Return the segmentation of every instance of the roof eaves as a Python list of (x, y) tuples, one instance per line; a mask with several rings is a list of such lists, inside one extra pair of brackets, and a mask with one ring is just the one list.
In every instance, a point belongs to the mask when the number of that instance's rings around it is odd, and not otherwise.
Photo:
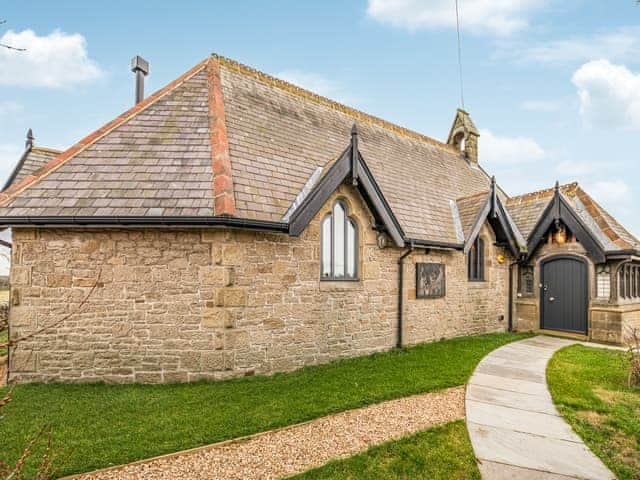
[(61, 226), (70, 227), (156, 227), (169, 227), (173, 226), (188, 227), (227, 227), (244, 229), (274, 231), (285, 233), (290, 232), (288, 223), (220, 216), (37, 216), (33, 217), (25, 216), (10, 217), (0, 217), (0, 225), (8, 227), (25, 226), (57, 227)]

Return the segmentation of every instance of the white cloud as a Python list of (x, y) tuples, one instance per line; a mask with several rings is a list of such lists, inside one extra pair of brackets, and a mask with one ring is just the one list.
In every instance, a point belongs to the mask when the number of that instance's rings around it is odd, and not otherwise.
[(490, 166), (500, 166), (522, 164), (543, 159), (546, 154), (543, 148), (534, 140), (528, 137), (503, 137), (494, 135), (490, 130), (480, 129), (479, 154), (481, 163)]
[(275, 74), (276, 77), (315, 93), (343, 103), (357, 103), (357, 99), (346, 92), (343, 87), (334, 81), (316, 73), (299, 71), (300, 70), (286, 70)]
[(593, 197), (597, 202), (605, 204), (612, 204), (625, 203), (630, 199), (631, 189), (625, 181), (619, 179), (613, 180), (598, 181), (591, 183), (587, 182), (585, 188)]
[(558, 174), (564, 175), (568, 173), (574, 178), (582, 176), (587, 176), (603, 170), (601, 170), (604, 166), (602, 163), (577, 160), (563, 160), (556, 165), (555, 170)]
[(33, 30), (25, 30), (21, 32), (16, 32), (9, 30), (0, 39), (0, 43), (11, 45), (18, 48), (23, 48), (27, 51), (19, 51), (0, 48), (0, 85), (29, 86), (56, 88), (67, 87), (92, 81), (100, 77), (102, 72), (97, 63), (88, 57), (85, 38), (79, 34), (69, 34), (56, 30), (46, 36), (38, 36)]
[(548, 64), (562, 65), (589, 61), (602, 58), (607, 58), (612, 60), (621, 61), (637, 57), (637, 53), (640, 48), (640, 27), (624, 27), (612, 32), (603, 32), (588, 36), (575, 37), (567, 39), (549, 41), (531, 47), (503, 49), (500, 53), (522, 60)]
[(607, 60), (596, 60), (583, 65), (573, 74), (572, 81), (577, 89), (580, 102), (580, 109), (583, 120), (587, 125), (601, 127), (622, 127), (630, 129), (640, 129), (640, 76), (633, 73), (626, 66), (613, 64)]
[[(461, 27), (475, 33), (485, 33), (502, 36), (511, 34), (528, 27), (530, 16), (542, 9), (548, 4), (550, 0), (460, 0), (459, 4)], [(409, 30), (451, 28), (456, 26), (455, 3), (451, 0), (369, 0), (366, 14), (382, 23)]]
[(529, 100), (521, 103), (520, 108), (527, 111), (542, 112), (550, 112), (557, 111), (560, 107), (559, 102), (552, 100)]

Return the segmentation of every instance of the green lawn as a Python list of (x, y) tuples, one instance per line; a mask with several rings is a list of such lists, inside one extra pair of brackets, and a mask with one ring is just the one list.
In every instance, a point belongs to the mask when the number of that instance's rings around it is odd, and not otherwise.
[(61, 474), (70, 474), (128, 462), (297, 423), (333, 413), (391, 399), (465, 384), (479, 360), (496, 347), (527, 336), (511, 334), (494, 334), (449, 340), (301, 369), (295, 372), (267, 377), (256, 376), (222, 382), (166, 385), (21, 385), (15, 388), (14, 401), (5, 408), (5, 417), (0, 423), (0, 459), (14, 461), (29, 437), (45, 424), (53, 427), (55, 444), (72, 453)]
[(624, 352), (575, 346), (560, 350), (552, 359), (547, 370), (548, 383), (554, 400), (559, 410), (585, 442), (621, 480), (636, 480), (640, 478), (640, 389), (628, 389), (627, 384), (627, 365)]
[(374, 447), (365, 452), (349, 458), (331, 462), (324, 466), (291, 478), (297, 480), (381, 480), (394, 479), (403, 480), (408, 479), (441, 480), (481, 480), (464, 421), (456, 421), (440, 427), (433, 428), (415, 435)]

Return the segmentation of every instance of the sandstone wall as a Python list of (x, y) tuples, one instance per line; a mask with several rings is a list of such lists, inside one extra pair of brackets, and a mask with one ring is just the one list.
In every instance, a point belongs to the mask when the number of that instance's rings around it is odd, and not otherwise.
[[(617, 344), (625, 343), (628, 329), (636, 326), (640, 329), (640, 305), (618, 299), (616, 293), (617, 289), (615, 274), (612, 276), (611, 287), (612, 295), (610, 299), (596, 298), (595, 266), (582, 245), (577, 242), (571, 242), (563, 245), (553, 244), (542, 245), (530, 262), (534, 267), (534, 295), (530, 297), (522, 297), (516, 294), (514, 328), (519, 331), (540, 330), (540, 292), (538, 286), (540, 282), (540, 265), (543, 260), (554, 256), (567, 254), (577, 256), (586, 260), (588, 265), (589, 301), (588, 336), (590, 340), (601, 342)], [(617, 263), (613, 262), (610, 269), (615, 273)]]
[[(50, 327), (12, 350), (10, 364), (12, 381), (117, 382), (180, 382), (284, 371), (341, 358), (367, 354), (395, 347), (397, 331), (398, 256), (404, 251), (396, 248), (378, 249), (367, 206), (349, 187), (341, 187), (298, 239), (281, 234), (226, 230), (126, 229), (13, 229), (11, 334), (14, 338), (45, 327)], [(498, 265), (494, 257), (503, 249), (491, 246), (486, 256), (488, 281), (470, 285), (466, 280), (466, 262), (461, 252), (414, 254), (407, 259), (405, 277), (406, 343), (506, 329), (506, 300), (506, 264)], [(319, 280), (319, 223), (337, 197), (345, 199), (360, 229), (360, 279), (356, 282), (324, 282)], [(445, 262), (447, 271), (447, 296), (445, 300), (415, 300), (415, 262), (423, 260)], [(98, 278), (100, 284), (80, 313), (59, 324), (55, 323), (77, 307)]]

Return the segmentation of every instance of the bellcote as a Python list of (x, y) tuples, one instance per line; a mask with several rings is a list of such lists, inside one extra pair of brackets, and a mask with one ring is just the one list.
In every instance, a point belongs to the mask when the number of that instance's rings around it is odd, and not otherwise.
[(465, 156), (468, 161), (474, 163), (478, 163), (478, 139), (480, 135), (468, 112), (459, 108), (456, 113), (448, 138), (447, 143), (459, 149)]

